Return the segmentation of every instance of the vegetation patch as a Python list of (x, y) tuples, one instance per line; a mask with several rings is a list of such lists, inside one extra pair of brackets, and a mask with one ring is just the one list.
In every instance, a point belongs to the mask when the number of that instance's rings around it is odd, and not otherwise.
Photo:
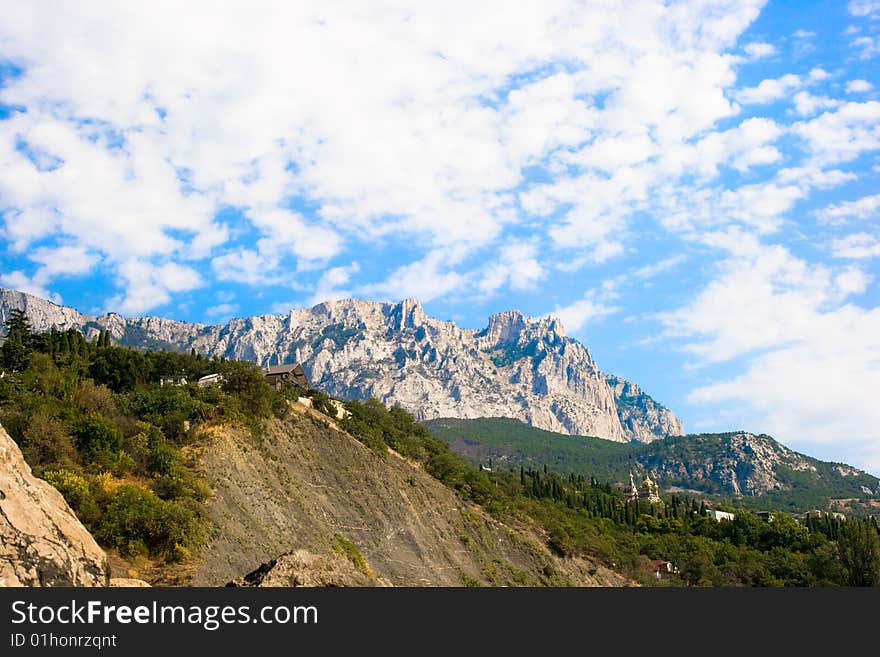
[(350, 561), (358, 572), (370, 577), (375, 577), (375, 573), (365, 558), (354, 544), (337, 532), (334, 536), (333, 550)]

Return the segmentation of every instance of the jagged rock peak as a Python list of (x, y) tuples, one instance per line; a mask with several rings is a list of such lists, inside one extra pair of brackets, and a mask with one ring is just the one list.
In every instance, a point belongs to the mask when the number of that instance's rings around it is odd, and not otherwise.
[(395, 320), (395, 328), (399, 329), (408, 328), (416, 328), (425, 324), (428, 319), (419, 301), (413, 298), (408, 298), (393, 306), (390, 314)]
[(517, 310), (508, 310), (490, 316), (487, 332), (487, 337), (492, 344), (502, 344), (515, 342), (526, 327), (526, 320), (522, 314)]

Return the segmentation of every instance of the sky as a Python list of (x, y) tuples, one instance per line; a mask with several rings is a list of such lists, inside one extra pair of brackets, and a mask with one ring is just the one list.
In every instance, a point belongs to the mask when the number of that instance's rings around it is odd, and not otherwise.
[(688, 432), (743, 430), (769, 434), (798, 451), (880, 472), (880, 209), (880, 0), (761, 0), (442, 2), (61, 2), (0, 2), (0, 284), (94, 313), (148, 314), (207, 323), (310, 306), (328, 299), (353, 297), (393, 302), (415, 296), (430, 315), (470, 328), (484, 327), (490, 314), (514, 308), (534, 317), (559, 316), (568, 334), (586, 344), (602, 370), (632, 379), (683, 419)]

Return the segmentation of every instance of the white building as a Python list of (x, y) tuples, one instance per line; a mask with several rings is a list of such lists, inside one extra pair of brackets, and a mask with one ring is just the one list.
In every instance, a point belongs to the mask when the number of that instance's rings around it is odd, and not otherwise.
[(706, 509), (705, 513), (708, 517), (712, 518), (718, 522), (720, 522), (723, 520), (731, 521), (735, 519), (735, 514), (718, 510), (712, 509)]

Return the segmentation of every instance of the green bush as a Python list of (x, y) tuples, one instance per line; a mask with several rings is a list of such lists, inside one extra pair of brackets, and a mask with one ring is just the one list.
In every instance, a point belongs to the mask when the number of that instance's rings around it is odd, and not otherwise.
[(95, 531), (103, 514), (102, 507), (106, 502), (106, 497), (103, 487), (96, 478), (83, 476), (67, 470), (45, 471), (42, 477), (59, 491), (73, 510), (79, 520), (91, 531)]
[(99, 455), (103, 458), (108, 454), (117, 453), (122, 447), (122, 434), (114, 422), (100, 415), (89, 415), (77, 422), (73, 430), (73, 435), (81, 452), (92, 460)]
[(176, 557), (182, 548), (192, 545), (200, 535), (198, 517), (192, 509), (178, 501), (164, 501), (151, 492), (132, 485), (124, 485), (117, 488), (110, 500), (99, 526), (97, 534), (98, 540), (117, 549), (124, 556), (130, 557), (147, 551), (151, 556), (162, 555)]

